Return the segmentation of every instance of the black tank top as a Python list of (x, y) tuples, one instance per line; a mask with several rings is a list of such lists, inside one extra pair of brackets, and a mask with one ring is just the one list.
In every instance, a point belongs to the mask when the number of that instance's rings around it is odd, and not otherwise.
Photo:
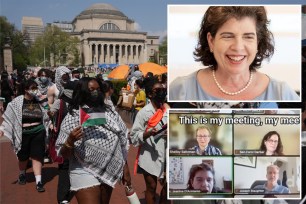
[(42, 123), (42, 120), (43, 114), (38, 101), (34, 100), (30, 100), (24, 99), (22, 114), (22, 124), (29, 123), (35, 123), (37, 122)]

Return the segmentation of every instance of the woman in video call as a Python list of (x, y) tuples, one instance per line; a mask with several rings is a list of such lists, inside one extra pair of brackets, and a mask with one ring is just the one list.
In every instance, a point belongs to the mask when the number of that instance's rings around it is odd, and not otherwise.
[(283, 152), (283, 147), (280, 135), (278, 132), (274, 131), (270, 131), (264, 136), (261, 143), (260, 150), (264, 151), (264, 155), (272, 155), (277, 156), (284, 155)]
[(189, 173), (189, 177), (187, 185), (187, 189), (190, 190), (199, 190), (204, 193), (216, 193), (220, 192), (215, 186), (215, 172), (213, 168), (209, 164), (205, 163), (201, 163), (201, 164), (192, 165), (192, 166)]
[(196, 155), (222, 155), (222, 153), (220, 149), (210, 144), (209, 144), (211, 139), (212, 133), (212, 132), (209, 127), (205, 126), (201, 126), (196, 129), (196, 137), (198, 144), (190, 149), (190, 150), (194, 150)]
[(169, 100), (299, 100), (299, 96), (284, 82), (278, 81), (271, 77), (256, 70), (261, 67), (262, 60), (271, 58), (274, 52), (274, 42), (273, 35), (268, 29), (269, 22), (267, 18), (266, 9), (262, 6), (210, 6), (206, 12), (201, 23), (199, 34), (198, 44), (194, 52), (195, 60), (200, 62), (208, 68), (198, 70), (190, 75), (177, 78), (170, 85)]

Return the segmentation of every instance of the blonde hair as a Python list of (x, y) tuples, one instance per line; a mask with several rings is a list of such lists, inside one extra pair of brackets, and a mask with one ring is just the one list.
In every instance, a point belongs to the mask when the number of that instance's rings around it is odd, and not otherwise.
[(196, 130), (196, 136), (197, 138), (197, 134), (198, 130), (205, 129), (209, 132), (209, 136), (213, 135), (212, 134), (212, 132), (208, 126), (199, 126)]

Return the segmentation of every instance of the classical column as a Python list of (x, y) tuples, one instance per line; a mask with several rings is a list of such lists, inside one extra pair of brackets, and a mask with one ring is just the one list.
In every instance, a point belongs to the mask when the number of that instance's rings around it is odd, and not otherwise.
[(132, 64), (134, 63), (134, 58), (133, 45), (130, 45), (130, 50), (129, 63), (133, 63)]
[(84, 40), (83, 49), (84, 47), (84, 64), (85, 66), (91, 64), (91, 46), (87, 40)]
[(112, 60), (113, 58), (112, 63), (115, 64), (116, 62), (116, 44), (113, 44), (113, 56)]
[(144, 62), (148, 61), (147, 56), (147, 51), (146, 44), (144, 44), (143, 49), (143, 60), (142, 58), (143, 62)]
[(107, 63), (109, 64), (110, 62), (110, 44), (107, 44), (107, 49), (106, 62)]
[(144, 62), (143, 59), (143, 50), (142, 45), (138, 46), (140, 47), (139, 52), (140, 50), (139, 57), (139, 63), (143, 63)]
[(92, 55), (91, 58), (92, 64), (95, 64), (95, 44), (92, 44), (91, 47), (91, 51)]
[(135, 53), (136, 57), (135, 62), (137, 64), (139, 64), (139, 60), (138, 51), (138, 46), (137, 44), (135, 49), (136, 55)]
[(95, 53), (94, 57), (95, 55), (94, 60), (94, 64), (98, 64), (98, 47), (96, 43), (95, 46)]
[(128, 64), (128, 56), (127, 45), (125, 45), (125, 64)]
[(135, 64), (134, 63), (134, 54), (133, 49), (134, 45), (131, 45), (130, 50), (131, 50), (130, 54), (131, 52), (131, 63)]
[(112, 52), (111, 47), (112, 49), (112, 44), (109, 44), (109, 62), (111, 65), (112, 61)]
[(132, 59), (132, 63), (135, 64), (135, 54), (134, 49), (135, 45), (132, 45), (131, 47)]
[(93, 64), (93, 44), (89, 44), (89, 53), (90, 59), (89, 60), (89, 64)]
[(100, 54), (100, 60), (99, 60), (102, 65), (104, 62), (104, 45), (102, 44), (100, 44), (100, 51), (101, 49)]
[(134, 63), (133, 59), (134, 61), (133, 50), (133, 45), (131, 45), (130, 48), (130, 54), (129, 58), (130, 58), (129, 62), (132, 63)]
[(122, 64), (122, 44), (119, 44), (119, 50), (118, 63), (119, 65)]

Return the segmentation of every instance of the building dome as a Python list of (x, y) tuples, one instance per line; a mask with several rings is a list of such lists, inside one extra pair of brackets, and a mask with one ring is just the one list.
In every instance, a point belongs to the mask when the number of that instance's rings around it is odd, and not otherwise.
[(81, 12), (75, 17), (71, 23), (73, 27), (71, 35), (78, 37), (80, 41), (79, 49), (80, 53), (79, 57), (83, 66), (91, 65), (94, 64), (95, 66), (109, 64), (138, 64), (143, 63), (155, 57), (158, 50), (158, 36), (147, 36), (147, 32), (138, 32), (135, 28), (135, 21), (129, 18), (121, 11), (109, 4), (102, 3), (98, 3), (92, 5)]
[(123, 18), (128, 18), (123, 13), (111, 5), (110, 4), (100, 3), (96, 3), (98, 4), (93, 4), (93, 5), (86, 9), (77, 16), (77, 18), (88, 17), (86, 16), (97, 15), (111, 15)]

